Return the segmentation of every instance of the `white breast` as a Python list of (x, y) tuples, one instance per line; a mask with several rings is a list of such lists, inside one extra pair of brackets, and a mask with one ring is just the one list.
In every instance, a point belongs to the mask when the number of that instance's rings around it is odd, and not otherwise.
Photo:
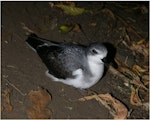
[(73, 86), (77, 88), (84, 89), (88, 88), (92, 86), (98, 82), (102, 76), (103, 74), (104, 69), (104, 65), (103, 63), (99, 64), (95, 64), (94, 62), (89, 62), (89, 67), (92, 75), (90, 75), (84, 74), (82, 69), (78, 69), (71, 74), (77, 77), (73, 78), (61, 79), (59, 79), (52, 75), (48, 73), (48, 72), (47, 70), (46, 75), (52, 79), (54, 81), (61, 82), (65, 84)]
[(89, 60), (89, 67), (92, 74), (92, 75), (89, 80), (90, 80), (91, 86), (90, 87), (97, 83), (101, 78), (103, 76), (104, 70), (104, 64), (102, 63), (97, 64), (97, 63), (91, 61), (91, 63)]
[(49, 71), (46, 71), (46, 75), (54, 81), (59, 82), (61, 82), (65, 84), (73, 86), (77, 88), (81, 88), (82, 90), (82, 86), (84, 89), (84, 83), (85, 85), (84, 81), (85, 83), (82, 69), (78, 69), (71, 74), (77, 77), (73, 78), (61, 79), (59, 79), (52, 75), (47, 72)]

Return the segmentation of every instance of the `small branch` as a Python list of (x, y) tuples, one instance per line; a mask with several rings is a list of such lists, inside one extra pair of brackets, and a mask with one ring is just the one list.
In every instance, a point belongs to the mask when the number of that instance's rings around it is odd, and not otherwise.
[(20, 90), (13, 84), (8, 80), (7, 79), (3, 79), (11, 86), (23, 96), (26, 96), (26, 93), (21, 92), (21, 90)]

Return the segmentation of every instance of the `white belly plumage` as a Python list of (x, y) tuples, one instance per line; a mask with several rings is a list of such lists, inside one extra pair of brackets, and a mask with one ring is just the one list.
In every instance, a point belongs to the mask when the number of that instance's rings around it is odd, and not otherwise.
[(72, 73), (73, 76), (77, 76), (75, 78), (59, 79), (54, 76), (48, 73), (50, 72), (46, 71), (46, 75), (54, 81), (61, 82), (65, 84), (73, 86), (77, 88), (84, 89), (88, 88), (94, 85), (95, 84), (99, 81), (103, 74), (103, 69), (104, 65), (102, 64), (100, 67), (99, 65), (94, 67), (92, 66), (93, 69), (90, 70), (93, 71), (91, 76), (89, 75), (84, 75), (82, 69), (78, 69)]

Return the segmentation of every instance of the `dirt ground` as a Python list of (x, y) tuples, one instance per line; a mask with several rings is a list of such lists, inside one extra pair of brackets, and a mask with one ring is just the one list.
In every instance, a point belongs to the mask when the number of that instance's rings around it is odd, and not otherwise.
[[(45, 76), (45, 72), (47, 69), (41, 61), (37, 54), (36, 54), (29, 48), (25, 42), (26, 38), (26, 30), (23, 29), (23, 25), (29, 28), (33, 31), (39, 36), (53, 41), (57, 41), (61, 42), (63, 41), (80, 43), (85, 45), (96, 41), (101, 42), (108, 42), (113, 44), (122, 37), (122, 32), (121, 32), (123, 24), (119, 19), (114, 19), (110, 12), (109, 15), (104, 12), (100, 12), (100, 10), (96, 13), (87, 13), (79, 15), (73, 16), (64, 14), (60, 9), (56, 8), (51, 8), (48, 2), (1, 2), (2, 10), (2, 38), (1, 42), (2, 56), (2, 64), (1, 68), (2, 72), (2, 76), (1, 87), (2, 93), (7, 89), (11, 89), (10, 95), (10, 99), (13, 110), (8, 112), (2, 109), (1, 116), (4, 120), (8, 118), (21, 119), (28, 118), (26, 111), (30, 104), (29, 99), (27, 94), (32, 90), (36, 90), (38, 86), (40, 86), (48, 90), (52, 96), (52, 100), (48, 106), (52, 111), (53, 114), (51, 118), (55, 119), (56, 118), (83, 118), (104, 119), (113, 118), (113, 117), (106, 108), (95, 100), (81, 102), (77, 100), (83, 96), (80, 90), (74, 88), (63, 84), (51, 81), (48, 77)], [(130, 8), (134, 8), (138, 6), (146, 6), (148, 10), (149, 2), (128, 2), (124, 3), (116, 2), (75, 2), (76, 6), (79, 7), (89, 9), (98, 8), (102, 9), (103, 7), (108, 8), (113, 11), (114, 14), (119, 16), (126, 21), (131, 25), (141, 34), (141, 36), (148, 40), (149, 37), (148, 30), (149, 21), (148, 12), (144, 11), (146, 9), (133, 9), (132, 11), (128, 11), (126, 7), (120, 7), (119, 5), (124, 6), (128, 4)], [(131, 105), (130, 101), (131, 89), (124, 85), (123, 81), (108, 71), (99, 83), (90, 88), (98, 93), (109, 93), (126, 105), (126, 106), (131, 113), (128, 118), (134, 118), (149, 119), (149, 111), (142, 106), (138, 106)], [(81, 32), (74, 32), (72, 31), (66, 34), (60, 33), (59, 28), (62, 25), (68, 24), (69, 23), (75, 23), (80, 24), (86, 36)], [(117, 48), (117, 52), (116, 56), (120, 58), (123, 61), (125, 61), (128, 55), (128, 64), (134, 64), (134, 57), (131, 51), (124, 47), (120, 45), (120, 49)], [(130, 39), (135, 40), (139, 40), (140, 38), (130, 32)]]

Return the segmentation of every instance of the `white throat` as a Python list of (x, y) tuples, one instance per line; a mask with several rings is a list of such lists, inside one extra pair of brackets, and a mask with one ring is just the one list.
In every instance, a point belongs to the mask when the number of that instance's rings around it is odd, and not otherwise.
[(100, 79), (102, 77), (104, 70), (104, 63), (97, 63), (92, 61), (88, 61), (89, 67), (91, 72), (93, 76), (93, 79), (97, 79), (95, 78)]
[(92, 75), (91, 79), (90, 77), (91, 81), (93, 81), (93, 85), (94, 84), (100, 80), (103, 75), (104, 71), (104, 63), (100, 61), (101, 62), (96, 62), (93, 57), (88, 57), (88, 60), (89, 68), (92, 74)]

